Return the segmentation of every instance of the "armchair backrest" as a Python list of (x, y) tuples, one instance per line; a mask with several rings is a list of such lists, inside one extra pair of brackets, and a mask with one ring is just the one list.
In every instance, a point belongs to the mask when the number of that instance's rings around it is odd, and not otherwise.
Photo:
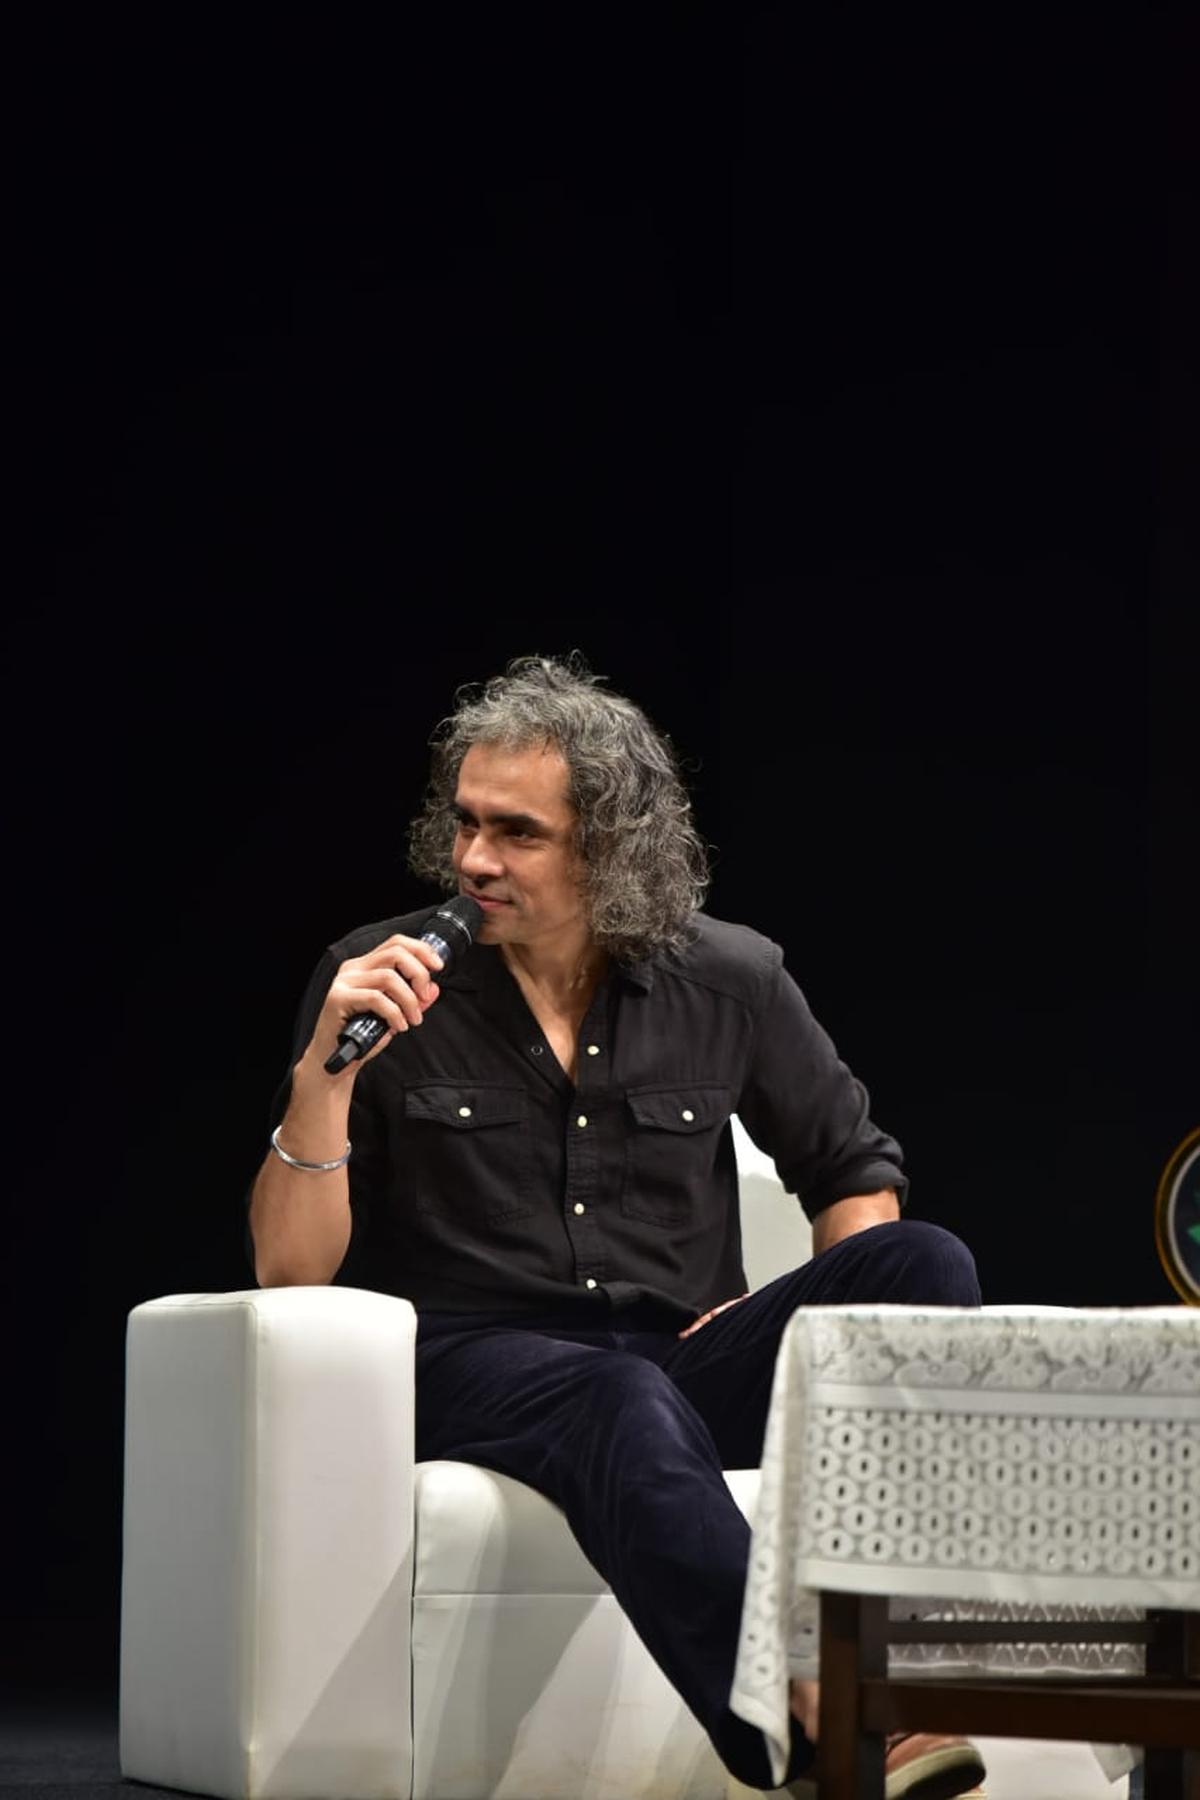
[(735, 1114), (732, 1121), (738, 1171), (744, 1267), (751, 1292), (810, 1259), (812, 1252), (812, 1229), (796, 1197), (786, 1194), (771, 1158), (756, 1147)]

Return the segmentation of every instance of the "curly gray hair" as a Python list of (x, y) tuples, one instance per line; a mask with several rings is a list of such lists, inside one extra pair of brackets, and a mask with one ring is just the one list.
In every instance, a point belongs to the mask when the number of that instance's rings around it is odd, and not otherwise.
[(450, 892), (458, 888), (451, 855), (458, 822), (454, 802), (459, 769), (468, 749), (476, 743), (500, 743), (512, 749), (550, 742), (568, 763), (570, 800), (577, 816), (575, 848), (581, 863), (590, 930), (596, 943), (626, 962), (687, 942), (691, 917), (702, 904), (708, 884), (707, 852), (692, 823), (690, 805), (670, 742), (629, 699), (603, 690), (583, 659), (576, 652), (565, 660), (528, 656), (512, 660), (502, 675), (457, 690), (454, 713), (435, 728), (430, 788), (410, 831), (410, 868)]

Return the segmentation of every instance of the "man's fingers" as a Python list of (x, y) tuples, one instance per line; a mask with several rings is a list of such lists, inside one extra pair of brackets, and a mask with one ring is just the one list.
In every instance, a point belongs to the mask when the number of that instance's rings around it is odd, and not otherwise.
[(408, 1025), (416, 1026), (422, 1022), (423, 1014), (438, 996), (440, 990), (427, 971), (423, 971), (420, 977), (414, 977), (404, 970), (389, 967), (373, 971), (375, 985), (387, 993), (399, 1008)]
[(342, 973), (350, 984), (382, 985), (395, 998), (411, 1024), (420, 1024), (423, 1013), (440, 994), (435, 975), (442, 965), (441, 959), (430, 944), (397, 935), (355, 962), (343, 966)]
[(422, 939), (414, 939), (399, 934), (378, 947), (369, 960), (378, 958), (405, 973), (406, 967), (411, 969), (414, 959), (418, 967), (414, 972), (422, 976), (426, 971), (437, 972), (443, 967), (442, 959), (432, 945)]
[(720, 1304), (705, 1313), (691, 1325), (676, 1335), (680, 1338), (684, 1338), (694, 1333), (719, 1314), (749, 1297), (748, 1292)]
[(372, 970), (387, 969), (400, 976), (418, 999), (420, 1010), (414, 1012), (406, 1008), (412, 1023), (420, 1023), (420, 1013), (437, 997), (434, 976), (442, 967), (442, 960), (434, 948), (422, 940), (397, 936), (383, 943), (362, 962)]
[[(400, 981), (388, 982), (385, 971), (377, 971), (377, 983), (360, 987), (356, 984), (342, 997), (344, 1005), (349, 1006), (348, 1018), (360, 1013), (374, 1013), (393, 1031), (409, 1030), (410, 1020), (404, 1003), (406, 996), (410, 1006), (415, 1007), (415, 998), (410, 991), (402, 991)], [(420, 1013), (417, 1009), (415, 1022), (420, 1022)]]

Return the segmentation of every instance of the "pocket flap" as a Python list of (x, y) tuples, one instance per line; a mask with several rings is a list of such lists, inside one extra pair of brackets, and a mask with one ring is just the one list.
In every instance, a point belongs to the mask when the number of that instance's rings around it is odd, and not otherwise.
[(485, 1126), (523, 1122), (526, 1115), (526, 1096), (520, 1088), (462, 1083), (421, 1084), (406, 1090), (406, 1116), (462, 1130), (469, 1130)]
[(698, 1132), (723, 1123), (730, 1115), (730, 1093), (726, 1087), (680, 1087), (630, 1090), (626, 1099), (636, 1121), (640, 1125), (684, 1134)]

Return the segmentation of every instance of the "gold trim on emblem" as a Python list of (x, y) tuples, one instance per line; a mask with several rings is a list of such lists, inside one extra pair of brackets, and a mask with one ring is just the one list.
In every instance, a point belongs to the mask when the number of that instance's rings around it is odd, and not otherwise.
[(1200, 1307), (1200, 1291), (1177, 1254), (1174, 1234), (1168, 1227), (1169, 1216), (1181, 1190), (1183, 1179), (1200, 1152), (1200, 1126), (1185, 1137), (1169, 1157), (1159, 1181), (1155, 1201), (1155, 1241), (1160, 1261), (1172, 1286), (1185, 1302)]

